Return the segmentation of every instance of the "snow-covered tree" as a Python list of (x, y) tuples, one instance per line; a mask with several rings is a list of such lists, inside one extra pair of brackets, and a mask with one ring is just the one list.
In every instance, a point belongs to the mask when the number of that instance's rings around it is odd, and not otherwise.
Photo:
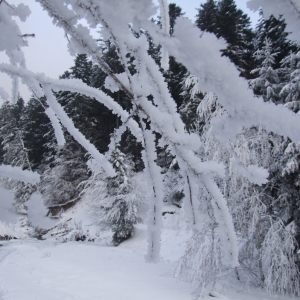
[(255, 28), (255, 51), (261, 49), (265, 46), (267, 38), (272, 46), (273, 52), (277, 52), (277, 54), (274, 58), (274, 69), (278, 69), (282, 60), (292, 51), (296, 51), (297, 45), (293, 41), (289, 39), (289, 33), (287, 32), (286, 25), (287, 27), (285, 16), (280, 14), (278, 17), (272, 15), (266, 18), (264, 11), (260, 10), (259, 14), (260, 18)]
[[(242, 130), (235, 142), (231, 142), (231, 148), (226, 149), (218, 140), (211, 123), (214, 117), (222, 115), (227, 112), (218, 102), (218, 98), (212, 94), (207, 94), (200, 102), (196, 110), (197, 116), (192, 130), (198, 133), (203, 143), (203, 148), (199, 148), (198, 155), (204, 160), (212, 159), (225, 164), (226, 177), (218, 182), (228, 202), (237, 234), (241, 244), (239, 255), (240, 267), (235, 270), (239, 280), (250, 281), (255, 284), (264, 287), (272, 293), (291, 293), (297, 295), (299, 291), (298, 286), (291, 283), (299, 281), (299, 270), (297, 263), (298, 235), (297, 231), (298, 225), (297, 217), (294, 212), (298, 210), (298, 187), (291, 174), (297, 175), (298, 169), (297, 148), (280, 136), (269, 133), (260, 126)], [(210, 290), (220, 276), (226, 275), (228, 269), (222, 265), (222, 254), (213, 242), (220, 238), (214, 226), (214, 222), (211, 223), (207, 220), (203, 231), (195, 229), (193, 233), (193, 237), (184, 255), (179, 262), (177, 276), (189, 276), (196, 286), (195, 292), (201, 295), (209, 286)], [(259, 173), (256, 174), (256, 178), (251, 178), (254, 164), (269, 170), (269, 182), (259, 183)], [(205, 259), (213, 250), (220, 255), (219, 262)], [(202, 219), (211, 219), (211, 214), (208, 207), (202, 206)], [(218, 265), (218, 273), (213, 273), (213, 263)], [(276, 251), (271, 241), (273, 238), (277, 243)], [(209, 197), (201, 192), (201, 198)], [(265, 253), (272, 254), (266, 259)], [(209, 254), (202, 256), (206, 250)], [(273, 229), (280, 228), (280, 232)]]
[(253, 38), (254, 34), (251, 28), (250, 18), (241, 10), (237, 8), (234, 0), (221, 0), (217, 1), (209, 0), (202, 4), (201, 4), (197, 14), (196, 24), (201, 30), (214, 33), (219, 38), (223, 38), (227, 43), (227, 47), (221, 51), (226, 56), (237, 66), (243, 77), (249, 78), (253, 63), (252, 54), (253, 56)]
[[(19, 167), (23, 170), (27, 170), (32, 171), (31, 163), (28, 155), (28, 151), (24, 143), (23, 133), (21, 127), (21, 118), (24, 108), (24, 102), (22, 98), (19, 98), (16, 104), (11, 104), (7, 102), (4, 103), (0, 110), (0, 133), (3, 139), (2, 144), (4, 153), (3, 156), (3, 164), (15, 167)], [(23, 181), (15, 180), (5, 179), (5, 186), (13, 190), (15, 202), (14, 207), (17, 212), (22, 214), (26, 214), (25, 203), (30, 197), (32, 193), (36, 191), (36, 187), (29, 183), (24, 183)]]
[(275, 58), (278, 53), (272, 46), (272, 42), (268, 39), (266, 39), (264, 46), (260, 49), (255, 52), (255, 56), (258, 63), (259, 63), (260, 67), (252, 70), (251, 74), (257, 74), (257, 78), (250, 80), (250, 86), (254, 91), (258, 95), (262, 95), (265, 101), (270, 101), (276, 103), (280, 102), (279, 94), (280, 90), (280, 79), (275, 69), (274, 71)]
[(23, 140), (27, 150), (30, 163), (33, 170), (37, 170), (41, 173), (45, 170), (46, 166), (52, 162), (55, 152), (56, 144), (53, 128), (52, 128), (50, 119), (48, 117), (45, 112), (45, 98), (37, 99), (33, 97), (25, 105), (20, 122), (20, 126), (22, 131)]
[(285, 76), (285, 84), (281, 90), (280, 94), (284, 99), (284, 101), (288, 107), (292, 109), (294, 112), (298, 112), (300, 108), (300, 56), (300, 52), (295, 53), (291, 52), (290, 55), (285, 58), (282, 62), (282, 72)]
[(76, 201), (81, 191), (79, 184), (88, 178), (88, 172), (85, 157), (86, 153), (82, 147), (71, 137), (68, 135), (66, 139), (67, 143), (63, 146), (58, 148), (54, 160), (47, 168), (41, 177), (40, 190), (43, 196), (45, 206), (48, 207), (64, 205), (65, 204)]
[(94, 220), (99, 226), (101, 228), (110, 228), (113, 233), (112, 239), (115, 246), (116, 246), (133, 235), (134, 231), (134, 225), (141, 222), (141, 220), (138, 214), (142, 201), (142, 194), (133, 175), (131, 163), (121, 151), (117, 147), (112, 153), (110, 160), (116, 172), (116, 177), (107, 177), (101, 172), (93, 175), (90, 179), (86, 181), (83, 193), (90, 194), (92, 198), (92, 208)]
[[(198, 84), (201, 90), (216, 93), (220, 105), (227, 111), (211, 120), (215, 135), (226, 150), (243, 129), (260, 124), (268, 131), (287, 137), (296, 142), (300, 141), (300, 118), (285, 107), (263, 102), (261, 98), (254, 98), (246, 81), (239, 77), (239, 73), (229, 60), (220, 56), (220, 50), (225, 48), (224, 43), (208, 33), (202, 34), (187, 18), (177, 18), (174, 30), (177, 33), (170, 37), (167, 7), (167, 1), (160, 0), (162, 27), (153, 23), (150, 18), (157, 12), (151, 0), (142, 2), (135, 0), (112, 1), (100, 0), (36, 0), (48, 13), (56, 25), (63, 28), (70, 39), (71, 53), (86, 53), (108, 75), (104, 84), (113, 92), (123, 90), (133, 106), (127, 110), (117, 103), (112, 96), (89, 86), (77, 79), (64, 79), (56, 80), (27, 70), (23, 58), (12, 56), (11, 64), (0, 63), (0, 71), (8, 74), (14, 78), (19, 77), (40, 97), (46, 95), (48, 107), (46, 111), (53, 124), (58, 143), (61, 147), (65, 141), (59, 121), (92, 157), (90, 163), (95, 168), (101, 166), (111, 178), (117, 175), (108, 159), (125, 130), (129, 128), (138, 141), (142, 143), (147, 185), (151, 187), (151, 194), (149, 198), (148, 227), (148, 250), (147, 259), (151, 261), (159, 261), (161, 218), (162, 202), (164, 198), (162, 174), (156, 163), (155, 132), (161, 135), (161, 146), (169, 145), (172, 154), (176, 157), (182, 177), (186, 178), (185, 201), (186, 215), (194, 228), (201, 232), (206, 228), (201, 222), (202, 199), (212, 215), (212, 220), (216, 220), (215, 224), (222, 263), (232, 268), (238, 266), (238, 244), (233, 220), (227, 202), (218, 185), (224, 174), (224, 167), (216, 159), (203, 161), (198, 155), (198, 151), (202, 146), (202, 141), (196, 133), (187, 134), (159, 68), (148, 54), (148, 43), (146, 37), (133, 34), (141, 29), (146, 30), (156, 44), (162, 46), (163, 62), (162, 67), (167, 68), (167, 54), (172, 56), (192, 74), (198, 78)], [(102, 103), (120, 117), (122, 124), (118, 127), (109, 147), (108, 155), (102, 155), (75, 126), (53, 95), (53, 91), (67, 91), (79, 93), (95, 99)], [(6, 44), (1, 40), (1, 49), (11, 54), (12, 50), (21, 52), (24, 42), (20, 31), (11, 18), (15, 12), (11, 12), (5, 1), (1, 3), (0, 18), (0, 31), (15, 38), (16, 43)], [(110, 40), (116, 47), (118, 58), (124, 68), (124, 73), (117, 73), (103, 60), (101, 49), (89, 31), (97, 26), (105, 40)], [(252, 181), (260, 184), (266, 180), (266, 172), (255, 166), (241, 169), (242, 175)], [(15, 9), (21, 19), (28, 14), (24, 5)], [(207, 197), (200, 198), (201, 193), (207, 194)]]
[(299, 29), (300, 23), (299, 19), (300, 11), (300, 6), (298, 0), (247, 0), (247, 6), (254, 11), (258, 11), (261, 7), (267, 19), (269, 17), (272, 15), (276, 17), (282, 16), (286, 19), (287, 23), (287, 31), (290, 35), (290, 38), (299, 42), (300, 42), (300, 38)]

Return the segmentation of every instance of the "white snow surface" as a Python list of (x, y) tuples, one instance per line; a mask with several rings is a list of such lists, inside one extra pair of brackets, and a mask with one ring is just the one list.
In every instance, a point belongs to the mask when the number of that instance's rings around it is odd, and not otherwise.
[[(141, 226), (137, 231), (135, 237), (117, 247), (104, 246), (94, 243), (71, 242), (60, 244), (54, 242), (31, 240), (2, 242), (4, 247), (0, 247), (0, 300), (31, 300), (35, 299), (52, 300), (102, 300), (106, 299), (115, 300), (151, 300), (155, 299), (172, 300), (191, 300), (191, 287), (189, 282), (183, 281), (176, 281), (173, 277), (174, 263), (184, 248), (184, 242), (186, 234), (167, 229), (164, 230), (162, 237), (163, 244), (161, 261), (157, 264), (150, 264), (145, 262), (142, 252), (146, 247), (146, 234), (145, 227)], [(239, 286), (233, 282), (227, 282), (226, 286), (219, 286), (216, 291), (210, 292), (216, 299), (239, 300), (272, 300), (274, 296), (270, 296), (261, 290)], [(277, 300), (286, 300), (292, 298), (275, 296)], [(204, 299), (213, 299), (207, 294)]]
[[(173, 276), (175, 267), (179, 259), (183, 254), (190, 236), (176, 208), (170, 206), (166, 206), (161, 209), (165, 212), (175, 212), (175, 214), (166, 213), (163, 217), (163, 225), (161, 239), (160, 261), (156, 264), (146, 263), (144, 256), (147, 250), (147, 231), (145, 223), (137, 226), (134, 237), (124, 242), (117, 247), (111, 246), (107, 232), (103, 232), (97, 242), (75, 242), (59, 243), (54, 240), (39, 241), (34, 239), (1, 241), (0, 252), (0, 300), (105, 300), (154, 300), (191, 300), (193, 288), (188, 281), (180, 280), (176, 281)], [(286, 300), (293, 299), (288, 297), (272, 296), (261, 290), (238, 283), (233, 279), (229, 278), (217, 286), (215, 291), (207, 292), (204, 299), (211, 300), (209, 293), (217, 299), (238, 300), (270, 300), (275, 298), (279, 300)], [(62, 220), (72, 219), (77, 222), (81, 222), (83, 228), (88, 228), (92, 235), (92, 224), (88, 214), (88, 199), (83, 198), (80, 202), (62, 216)], [(37, 195), (28, 200), (29, 212), (31, 207), (41, 205), (39, 195)]]

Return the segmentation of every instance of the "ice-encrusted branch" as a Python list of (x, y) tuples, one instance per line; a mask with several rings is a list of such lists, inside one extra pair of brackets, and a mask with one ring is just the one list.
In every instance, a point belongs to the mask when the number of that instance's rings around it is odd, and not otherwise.
[(258, 11), (261, 7), (265, 16), (267, 19), (270, 15), (274, 15), (276, 17), (282, 15), (285, 20), (287, 24), (287, 32), (290, 32), (290, 38), (300, 42), (300, 4), (299, 0), (248, 0), (247, 3), (248, 8), (254, 11)]
[(54, 96), (50, 85), (44, 84), (43, 86), (47, 100), (48, 105), (49, 105), (62, 124), (66, 127), (69, 133), (74, 137), (77, 142), (85, 148), (92, 157), (98, 161), (110, 177), (115, 175), (114, 169), (108, 161), (106, 157), (98, 151), (94, 145), (89, 142), (86, 138), (74, 125), (74, 124), (63, 109)]
[(144, 145), (145, 149), (142, 153), (143, 160), (145, 164), (146, 172), (148, 178), (147, 182), (152, 183), (153, 187), (152, 196), (151, 198), (152, 202), (149, 206), (147, 218), (148, 232), (148, 250), (146, 256), (146, 260), (150, 262), (158, 262), (160, 258), (160, 240), (162, 221), (162, 214), (163, 192), (163, 188), (162, 184), (163, 180), (161, 173), (160, 167), (153, 163), (157, 160), (155, 145), (155, 136), (150, 130), (146, 130), (144, 126), (143, 132), (144, 134)]
[(235, 267), (239, 265), (238, 258), (238, 247), (237, 238), (234, 227), (232, 217), (231, 215), (225, 199), (217, 185), (213, 179), (210, 175), (202, 175), (201, 177), (202, 181), (210, 195), (213, 197), (212, 204), (213, 204), (214, 214), (217, 221), (219, 223), (218, 228), (220, 232), (220, 237), (225, 255), (224, 260), (224, 266), (229, 262), (231, 267)]
[[(95, 40), (91, 35), (88, 28), (82, 25), (75, 26), (79, 18), (76, 14), (65, 5), (62, 1), (52, 0), (35, 0), (47, 11), (49, 15), (55, 22), (58, 26), (63, 28), (67, 34), (69, 34), (72, 38), (71, 42), (75, 43), (77, 47), (81, 48), (81, 52), (87, 53), (89, 55), (96, 61), (104, 72), (111, 77), (120, 88), (131, 98), (133, 98), (131, 91), (129, 91), (125, 84), (115, 75), (108, 65), (101, 57), (101, 53), (99, 48)], [(95, 10), (96, 9), (100, 7), (95, 6)]]
[[(300, 125), (300, 116), (293, 113), (282, 105), (276, 105), (272, 103), (265, 103), (262, 98), (258, 98), (254, 97), (253, 92), (248, 89), (248, 84), (246, 80), (240, 77), (238, 71), (228, 58), (220, 56), (219, 52), (224, 46), (223, 42), (219, 40), (212, 34), (206, 32), (202, 34), (200, 30), (193, 25), (191, 21), (185, 18), (178, 18), (175, 25), (176, 29), (173, 37), (167, 37), (162, 34), (156, 25), (150, 22), (146, 22), (142, 25), (149, 32), (155, 43), (163, 45), (176, 60), (186, 66), (190, 73), (198, 77), (200, 90), (209, 91), (214, 91), (221, 105), (226, 109), (227, 113), (213, 121), (214, 126), (224, 144), (228, 144), (230, 140), (234, 140), (236, 136), (244, 127), (248, 128), (257, 124), (261, 124), (268, 130), (290, 138), (295, 141), (300, 141), (300, 133), (297, 129)], [(188, 36), (185, 32), (189, 32)]]
[(106, 94), (100, 90), (91, 87), (87, 85), (80, 80), (76, 79), (61, 79), (63, 80), (52, 79), (42, 74), (37, 74), (26, 69), (13, 66), (8, 64), (2, 63), (0, 66), (0, 71), (8, 74), (12, 74), (20, 77), (26, 80), (35, 79), (38, 83), (43, 84), (50, 85), (53, 91), (68, 91), (83, 94), (89, 97), (94, 98), (99, 102), (103, 104), (114, 113), (120, 116), (122, 121), (126, 122), (131, 131), (136, 135), (139, 136), (140, 132), (140, 129), (137, 123), (132, 119), (127, 111), (122, 109), (122, 107)]

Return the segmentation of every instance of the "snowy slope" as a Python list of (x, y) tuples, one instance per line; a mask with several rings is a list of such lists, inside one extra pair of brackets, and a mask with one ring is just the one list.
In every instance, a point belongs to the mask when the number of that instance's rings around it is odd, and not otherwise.
[[(0, 300), (7, 300), (132, 300), (192, 300), (190, 282), (177, 281), (173, 277), (174, 264), (177, 257), (184, 248), (184, 243), (179, 242), (185, 239), (181, 234), (169, 229), (164, 230), (162, 238), (163, 245), (161, 262), (157, 264), (151, 264), (145, 263), (144, 255), (146, 247), (146, 234), (144, 226), (140, 226), (134, 238), (118, 247), (102, 246), (96, 243), (72, 242), (61, 244), (55, 242), (30, 240), (2, 242), (3, 246), (0, 249)], [(290, 298), (270, 296), (264, 292), (253, 288), (249, 289), (229, 281), (226, 286), (220, 286), (215, 295), (216, 299), (245, 300), (269, 300), (274, 299), (285, 300)], [(205, 299), (214, 299), (207, 295)], [(222, 296), (217, 292), (227, 295)]]
[[(134, 237), (124, 242), (117, 247), (112, 247), (110, 241), (111, 232), (100, 233), (96, 243), (80, 242), (58, 243), (54, 238), (44, 241), (39, 241), (32, 239), (4, 241), (0, 241), (0, 294), (0, 300), (114, 300), (191, 300), (193, 289), (188, 281), (176, 281), (173, 276), (177, 261), (183, 254), (190, 235), (186, 230), (185, 225), (177, 212), (173, 210), (175, 214), (165, 214), (161, 239), (161, 261), (157, 264), (150, 264), (145, 262), (145, 257), (147, 246), (147, 238), (146, 227), (143, 223), (137, 226)], [(244, 300), (269, 300), (273, 299), (284, 300), (293, 299), (287, 297), (271, 296), (261, 290), (238, 283), (235, 279), (231, 277), (220, 284), (212, 294), (217, 299)], [(80, 202), (61, 216), (62, 220), (72, 219), (71, 222), (81, 223), (84, 230), (89, 230), (90, 234), (95, 234), (95, 229), (89, 217), (88, 200), (83, 198)], [(50, 226), (45, 219), (45, 211), (37, 194), (28, 202), (28, 214), (32, 222), (44, 228)], [(1, 207), (9, 212), (10, 195), (6, 194), (8, 202)], [(31, 213), (34, 207), (41, 212), (40, 217)], [(170, 207), (164, 207), (163, 211), (170, 211)], [(207, 294), (205, 299), (214, 299)], [(10, 221), (15, 221), (12, 215)]]

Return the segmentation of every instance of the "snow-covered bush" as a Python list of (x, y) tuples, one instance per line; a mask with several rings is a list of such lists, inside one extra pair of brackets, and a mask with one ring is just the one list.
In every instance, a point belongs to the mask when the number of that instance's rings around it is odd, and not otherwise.
[(141, 189), (143, 185), (137, 181), (138, 176), (133, 176), (131, 163), (121, 151), (117, 147), (112, 154), (110, 160), (116, 172), (116, 177), (108, 177), (102, 172), (96, 173), (88, 180), (84, 183), (85, 185), (83, 192), (91, 197), (91, 213), (95, 222), (101, 229), (110, 228), (113, 233), (113, 242), (116, 247), (118, 245), (123, 241), (131, 237), (134, 233), (134, 225), (141, 222), (141, 218), (139, 216), (139, 210), (145, 196)]

